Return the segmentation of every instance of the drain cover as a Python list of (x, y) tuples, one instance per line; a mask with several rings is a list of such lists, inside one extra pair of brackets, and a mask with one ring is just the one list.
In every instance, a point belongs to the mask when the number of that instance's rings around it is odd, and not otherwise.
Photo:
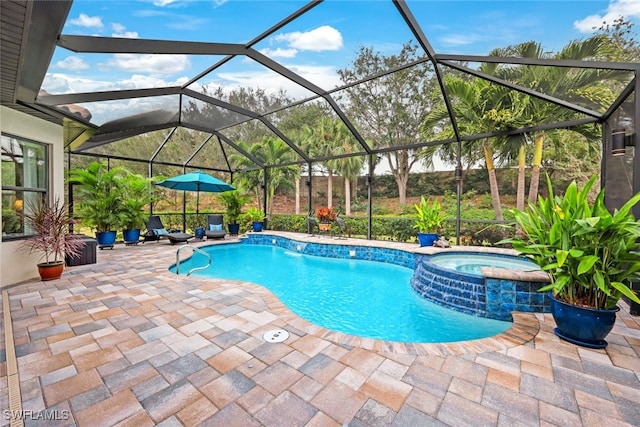
[(268, 342), (273, 343), (278, 343), (283, 342), (289, 337), (289, 333), (287, 331), (280, 329), (276, 329), (267, 332), (263, 335), (263, 339)]

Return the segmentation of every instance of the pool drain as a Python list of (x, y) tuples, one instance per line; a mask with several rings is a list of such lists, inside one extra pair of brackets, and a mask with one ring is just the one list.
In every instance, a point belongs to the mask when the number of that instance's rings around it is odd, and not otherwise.
[(268, 342), (271, 343), (278, 343), (283, 342), (289, 337), (289, 333), (286, 331), (282, 329), (276, 329), (267, 332), (263, 335), (263, 339)]

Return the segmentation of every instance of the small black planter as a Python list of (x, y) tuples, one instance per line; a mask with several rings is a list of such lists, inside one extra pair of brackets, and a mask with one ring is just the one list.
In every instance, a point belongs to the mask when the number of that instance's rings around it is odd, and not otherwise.
[(240, 224), (236, 223), (229, 223), (228, 225), (227, 223), (229, 234), (232, 235), (238, 235), (239, 233)]
[(585, 347), (599, 349), (605, 348), (608, 344), (605, 338), (613, 328), (619, 307), (612, 309), (596, 309), (572, 305), (559, 300), (550, 295), (550, 305), (551, 311), (557, 326), (553, 331), (557, 336), (571, 343)]

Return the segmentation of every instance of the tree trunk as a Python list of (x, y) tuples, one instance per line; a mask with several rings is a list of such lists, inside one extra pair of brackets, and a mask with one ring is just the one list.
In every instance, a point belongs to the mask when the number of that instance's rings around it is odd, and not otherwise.
[(539, 133), (535, 138), (535, 145), (534, 156), (532, 166), (532, 172), (529, 193), (529, 202), (535, 203), (538, 197), (538, 192), (540, 172), (543, 148), (544, 138), (544, 133)]
[(353, 193), (352, 195), (354, 200), (357, 200), (358, 194), (358, 176), (355, 176), (353, 180)]
[(351, 214), (351, 184), (349, 178), (345, 176), (344, 178), (345, 192), (345, 215), (348, 216)]
[(516, 209), (520, 210), (524, 210), (525, 191), (525, 146), (524, 144), (520, 146), (518, 158), (519, 164), (518, 174), (517, 193)]
[(486, 144), (483, 145), (485, 157), (486, 166), (488, 171), (490, 187), (492, 199), (496, 220), (503, 221), (503, 216), (502, 212), (498, 186), (492, 157), (492, 151)]
[(396, 181), (398, 186), (399, 196), (399, 202), (398, 202), (400, 206), (404, 206), (406, 203), (406, 193), (408, 178), (408, 174), (397, 174), (396, 177)]
[(295, 198), (295, 214), (298, 215), (300, 214), (300, 181), (303, 177), (300, 177), (296, 179)]
[(332, 206), (332, 190), (333, 184), (332, 180), (333, 176), (333, 171), (329, 168), (328, 167), (328, 171), (327, 192), (327, 206), (331, 208)]

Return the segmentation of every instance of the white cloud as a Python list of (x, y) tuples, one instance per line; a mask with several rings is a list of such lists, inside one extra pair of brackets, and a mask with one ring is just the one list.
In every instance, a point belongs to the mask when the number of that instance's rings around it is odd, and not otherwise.
[(179, 1), (181, 0), (155, 0), (152, 2), (154, 6), (162, 7), (170, 5)]
[[(221, 87), (226, 92), (244, 87), (260, 88), (265, 90), (270, 93), (276, 93), (281, 89), (286, 91), (288, 95), (295, 99), (301, 99), (313, 96), (314, 94), (306, 89), (274, 72), (266, 71), (224, 72), (216, 74), (217, 80), (211, 82), (206, 85), (208, 87)], [(324, 89), (331, 89), (341, 84), (340, 79), (333, 67), (327, 66), (293, 65), (287, 64), (288, 68), (307, 80)]]
[(622, 16), (627, 19), (632, 18), (640, 18), (640, 0), (612, 0), (607, 9), (604, 13), (600, 14), (589, 15), (583, 19), (574, 22), (574, 27), (582, 33), (592, 33), (604, 23), (612, 24), (614, 20)]
[(273, 58), (291, 58), (295, 57), (298, 52), (297, 49), (281, 49), (283, 48), (271, 49), (267, 48), (259, 51), (266, 56)]
[(187, 55), (170, 55), (148, 54), (116, 54), (101, 66), (113, 67), (128, 72), (142, 72), (159, 75), (169, 75), (181, 72), (189, 68), (191, 64)]
[[(169, 81), (150, 76), (140, 75), (133, 75), (129, 79), (107, 80), (112, 76), (106, 76), (101, 79), (79, 78), (57, 73), (46, 73), (42, 88), (51, 94), (82, 93), (100, 91), (105, 91), (129, 89), (142, 89), (146, 88), (178, 86), (188, 82), (188, 77), (181, 77), (173, 81)], [(91, 122), (99, 124), (130, 115), (134, 112), (141, 112), (165, 108), (178, 110), (178, 100), (175, 96), (175, 104), (167, 97), (153, 97), (151, 98), (139, 98), (90, 103), (84, 103), (78, 104), (89, 109), (93, 117)]]
[(325, 25), (307, 32), (296, 32), (281, 34), (274, 37), (274, 41), (282, 41), (287, 43), (291, 47), (299, 50), (318, 51), (339, 50), (343, 45), (343, 41), (341, 33), (333, 27)]
[(138, 32), (132, 31), (127, 31), (125, 26), (121, 24), (117, 23), (112, 23), (111, 26), (114, 32), (113, 32), (111, 36), (113, 37), (126, 38), (130, 38), (134, 39), (139, 37), (139, 36)]
[(90, 68), (89, 64), (80, 58), (76, 56), (70, 56), (53, 64), (53, 67), (62, 69), (72, 71), (84, 70)]
[(97, 16), (91, 17), (84, 13), (80, 13), (79, 17), (68, 21), (70, 24), (90, 28), (90, 27), (103, 28), (103, 24), (101, 18)]

